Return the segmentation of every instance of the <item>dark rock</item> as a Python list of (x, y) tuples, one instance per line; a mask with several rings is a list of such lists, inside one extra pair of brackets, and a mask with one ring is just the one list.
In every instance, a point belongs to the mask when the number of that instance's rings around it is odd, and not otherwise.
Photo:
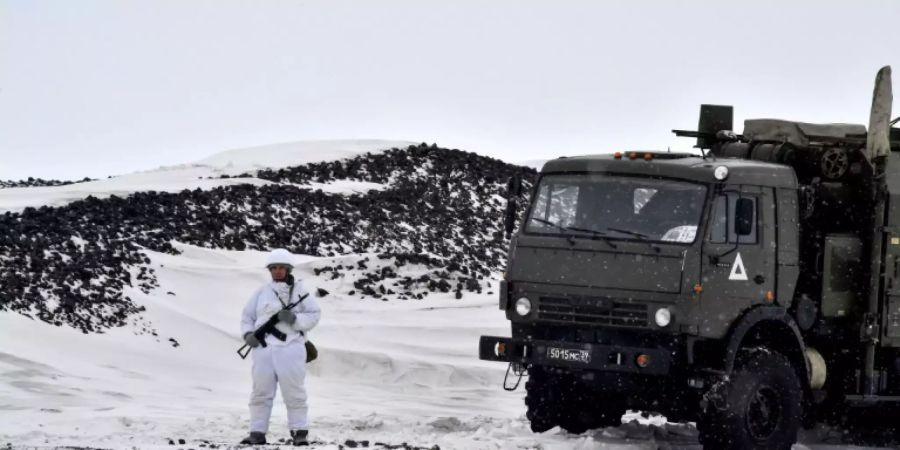
[[(420, 300), (434, 292), (480, 292), (483, 284), (476, 281), (503, 269), (508, 245), (502, 229), (504, 204), (495, 200), (506, 195), (506, 180), (515, 173), (523, 176), (525, 187), (519, 213), (524, 213), (525, 198), (536, 175), (536, 171), (475, 154), (428, 145), (418, 145), (337, 161), (324, 162), (237, 176), (242, 179), (252, 175), (277, 183), (264, 186), (240, 185), (168, 193), (149, 191), (101, 199), (91, 196), (60, 207), (29, 207), (18, 213), (0, 213), (0, 255), (6, 259), (0, 271), (0, 308), (59, 326), (67, 325), (86, 333), (102, 333), (106, 329), (136, 323), (144, 309), (124, 294), (126, 287), (151, 293), (160, 287), (155, 271), (143, 249), (178, 255), (174, 241), (210, 248), (263, 251), (283, 246), (295, 253), (322, 256), (368, 252), (379, 256), (374, 263), (368, 256), (351, 263), (320, 268), (317, 273), (337, 280), (348, 269), (361, 271), (350, 294), (387, 300), (400, 296)], [(350, 195), (329, 194), (278, 182), (301, 184), (349, 179), (389, 185), (385, 189)], [(414, 264), (426, 270), (424, 274), (413, 277), (398, 275), (398, 268)], [(26, 186), (59, 185), (54, 182), (31, 179), (19, 184)], [(135, 329), (156, 336), (153, 326), (143, 323)]]

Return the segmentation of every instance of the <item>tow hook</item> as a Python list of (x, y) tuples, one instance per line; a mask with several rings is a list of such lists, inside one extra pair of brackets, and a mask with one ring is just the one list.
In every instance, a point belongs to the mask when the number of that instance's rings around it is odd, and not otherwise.
[[(513, 363), (515, 362), (509, 364), (504, 379), (503, 386), (504, 390), (509, 391), (515, 391), (518, 387), (520, 383), (522, 378), (525, 374), (526, 370), (525, 366), (519, 363)], [(515, 385), (509, 386), (509, 380), (511, 371), (516, 378)]]

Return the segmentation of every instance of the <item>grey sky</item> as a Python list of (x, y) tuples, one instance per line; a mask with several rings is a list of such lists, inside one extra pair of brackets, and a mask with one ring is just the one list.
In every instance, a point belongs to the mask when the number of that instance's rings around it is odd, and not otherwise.
[(900, 73), (900, 1), (799, 2), (751, 1), (741, 2), (447, 1), (70, 1), (0, 0), (0, 179), (99, 177), (191, 161), (226, 149), (308, 139), (377, 138), (435, 142), (512, 161), (636, 148), (689, 148), (692, 142), (671, 137), (671, 128), (695, 129), (698, 103), (734, 103), (737, 118), (771, 116), (808, 121), (865, 123), (876, 69), (889, 63)]

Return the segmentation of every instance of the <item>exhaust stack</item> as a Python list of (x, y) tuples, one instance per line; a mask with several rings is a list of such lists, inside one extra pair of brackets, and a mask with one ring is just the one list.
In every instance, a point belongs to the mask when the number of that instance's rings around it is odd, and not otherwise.
[(871, 161), (878, 157), (885, 156), (891, 151), (890, 142), (891, 127), (892, 95), (891, 66), (886, 66), (880, 69), (876, 77), (866, 141), (866, 157)]

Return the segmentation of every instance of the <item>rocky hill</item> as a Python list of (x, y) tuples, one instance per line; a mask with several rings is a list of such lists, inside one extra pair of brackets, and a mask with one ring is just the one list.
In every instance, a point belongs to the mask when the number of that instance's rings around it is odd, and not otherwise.
[[(128, 285), (150, 292), (158, 283), (144, 250), (178, 253), (172, 242), (232, 250), (266, 250), (282, 246), (296, 253), (321, 256), (358, 255), (354, 263), (317, 268), (319, 277), (338, 277), (354, 272), (354, 288), (341, 294), (367, 299), (419, 302), (432, 292), (455, 292), (457, 297), (486, 289), (488, 276), (503, 269), (508, 242), (502, 231), (507, 179), (514, 174), (522, 174), (526, 188), (533, 182), (536, 171), (472, 153), (422, 144), (339, 160), (243, 174), (236, 178), (259, 178), (273, 182), (265, 185), (239, 184), (205, 190), (196, 189), (172, 193), (149, 191), (101, 199), (90, 197), (58, 207), (33, 207), (0, 215), (0, 310), (10, 310), (60, 326), (72, 326), (89, 333), (137, 322), (142, 309), (124, 293)], [(364, 183), (372, 188), (355, 194), (333, 193), (319, 187), (348, 182)], [(402, 268), (409, 266), (420, 268), (414, 277)]]
[(54, 179), (48, 180), (30, 177), (24, 180), (15, 181), (11, 180), (0, 180), (0, 189), (6, 188), (27, 187), (39, 187), (62, 186), (91, 181), (93, 180), (87, 177), (77, 181), (63, 181)]

